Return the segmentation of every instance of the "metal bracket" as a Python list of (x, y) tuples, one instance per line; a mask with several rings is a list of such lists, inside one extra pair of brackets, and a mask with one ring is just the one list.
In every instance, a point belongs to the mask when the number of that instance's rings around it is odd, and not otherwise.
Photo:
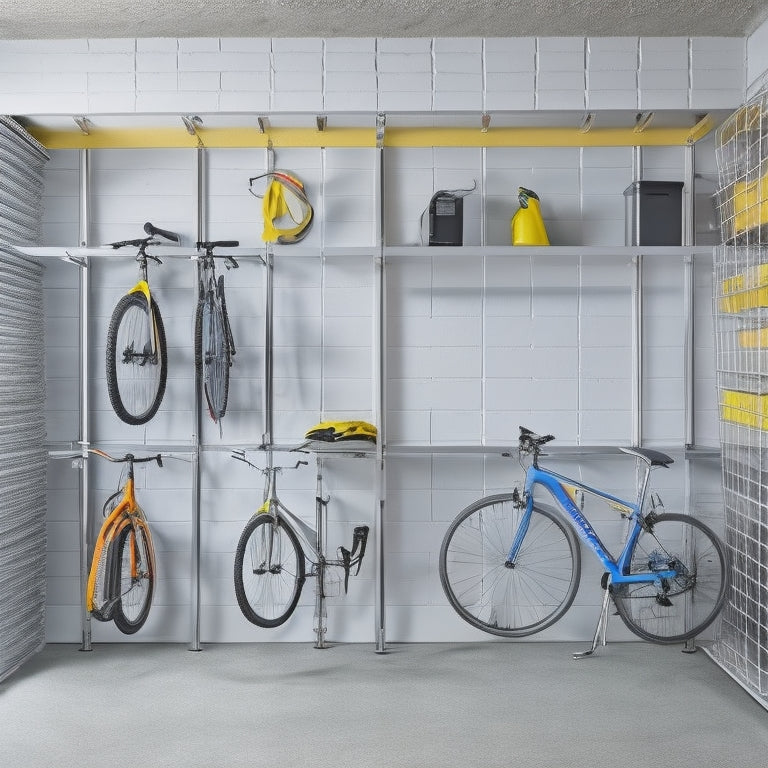
[(384, 113), (378, 113), (376, 117), (376, 149), (382, 149), (384, 144), (384, 135), (385, 131), (386, 117)]
[(70, 263), (87, 270), (88, 266), (87, 259), (83, 257), (72, 256), (70, 253), (65, 251), (65, 256), (61, 256), (61, 260)]

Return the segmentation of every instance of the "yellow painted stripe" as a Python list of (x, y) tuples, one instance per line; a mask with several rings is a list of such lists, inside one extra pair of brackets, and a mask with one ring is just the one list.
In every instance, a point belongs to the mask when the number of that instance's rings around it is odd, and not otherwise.
[[(322, 132), (312, 128), (273, 128), (267, 133), (260, 133), (256, 128), (199, 128), (197, 136), (192, 136), (183, 128), (101, 129), (95, 126), (89, 135), (76, 131), (56, 131), (32, 127), (29, 132), (47, 149), (152, 148), (196, 148), (199, 140), (207, 148), (264, 148), (271, 140), (273, 147), (376, 147), (375, 128), (359, 128), (329, 127)], [(594, 128), (584, 133), (577, 128), (543, 127), (513, 127), (491, 128), (484, 132), (477, 128), (386, 128), (383, 144), (389, 147), (496, 147), (519, 146), (541, 147), (622, 146), (668, 146), (683, 145), (697, 141), (712, 128), (712, 120), (705, 118), (692, 128), (648, 128), (639, 133), (629, 128)]]

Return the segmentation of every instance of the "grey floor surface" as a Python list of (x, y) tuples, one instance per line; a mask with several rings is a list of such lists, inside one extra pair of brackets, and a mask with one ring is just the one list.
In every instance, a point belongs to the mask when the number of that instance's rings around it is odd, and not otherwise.
[(683, 654), (679, 648), (637, 643), (612, 643), (591, 658), (574, 662), (570, 653), (584, 646), (567, 643), (520, 643), (488, 642), (473, 644), (413, 644), (391, 646), (386, 654), (375, 654), (371, 645), (338, 645), (325, 650), (294, 644), (207, 645), (198, 653), (179, 645), (99, 645), (86, 654), (69, 645), (51, 645), (0, 686), (0, 766), (7, 768), (229, 767), (452, 768), (563, 768), (637, 766), (764, 768), (768, 763), (768, 712), (718, 667), (705, 653)]

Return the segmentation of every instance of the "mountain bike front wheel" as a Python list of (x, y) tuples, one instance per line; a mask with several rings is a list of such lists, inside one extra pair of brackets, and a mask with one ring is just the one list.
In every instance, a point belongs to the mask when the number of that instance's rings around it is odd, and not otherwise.
[(304, 553), (293, 530), (280, 520), (267, 513), (261, 513), (253, 516), (246, 526), (237, 545), (234, 569), (235, 592), (242, 614), (252, 623), (265, 628), (274, 628), (284, 623), (292, 614), (299, 600), (305, 577)]
[(673, 570), (679, 574), (673, 579), (662, 579), (661, 583), (649, 582), (613, 585), (613, 597), (619, 613), (628, 628), (642, 639), (660, 643), (677, 643), (695, 637), (715, 620), (726, 599), (728, 586), (727, 559), (724, 546), (714, 532), (698, 519), (683, 514), (665, 513), (657, 516), (648, 530), (642, 531), (632, 551), (629, 574)]
[(202, 377), (203, 390), (211, 418), (216, 423), (225, 415), (228, 401), (230, 367), (231, 363), (227, 321), (224, 306), (214, 300), (210, 292), (198, 305), (195, 326), (195, 357), (198, 375)]
[(148, 530), (142, 525), (133, 526), (129, 524), (120, 532), (117, 544), (117, 562), (119, 570), (119, 583), (117, 587), (118, 598), (114, 606), (112, 617), (117, 628), (124, 634), (133, 634), (143, 626), (149, 615), (154, 589), (154, 552)]
[(145, 295), (138, 293), (124, 295), (114, 309), (107, 332), (106, 366), (107, 387), (112, 406), (117, 416), (123, 421), (132, 425), (146, 424), (156, 413), (164, 396), (167, 376), (167, 348), (164, 328), (160, 312), (155, 300), (151, 298), (151, 313)]
[(488, 633), (506, 637), (521, 637), (541, 631), (555, 622), (566, 612), (572, 603), (579, 585), (581, 561), (578, 541), (574, 532), (555, 512), (538, 505), (533, 508), (528, 529), (514, 564), (507, 565), (508, 554), (524, 512), (515, 505), (511, 493), (483, 498), (463, 510), (452, 523), (445, 535), (440, 552), (439, 569), (441, 583), (451, 605), (466, 622)]

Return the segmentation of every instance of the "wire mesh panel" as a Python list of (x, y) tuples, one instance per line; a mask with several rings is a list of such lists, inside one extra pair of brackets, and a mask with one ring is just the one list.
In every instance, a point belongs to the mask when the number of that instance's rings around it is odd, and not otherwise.
[(39, 241), (41, 216), (42, 172), (47, 155), (13, 120), (0, 116), (0, 681), (17, 668), (44, 643), (44, 617), (46, 562), (46, 479), (47, 453), (45, 447), (44, 329), (42, 279), (42, 266), (18, 251), (13, 245), (34, 245)]
[(768, 702), (768, 93), (762, 92), (728, 118), (718, 130), (716, 139), (719, 176), (718, 203), (723, 239), (715, 255), (714, 301), (717, 369), (727, 544), (731, 561), (732, 588), (713, 656), (751, 692)]

